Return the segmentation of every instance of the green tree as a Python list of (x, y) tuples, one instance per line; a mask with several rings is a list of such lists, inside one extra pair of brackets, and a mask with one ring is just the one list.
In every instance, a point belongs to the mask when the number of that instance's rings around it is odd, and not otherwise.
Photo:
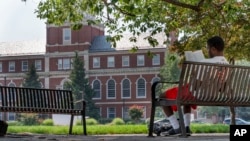
[[(93, 102), (92, 98), (94, 94), (94, 91), (89, 84), (88, 80), (86, 77), (84, 66), (84, 64), (81, 57), (80, 58), (77, 52), (75, 52), (75, 56), (73, 60), (73, 68), (70, 74), (70, 81), (66, 83), (66, 89), (71, 89), (73, 94), (74, 94), (74, 98), (76, 101), (79, 100), (84, 99), (86, 102), (86, 116), (93, 117), (91, 118), (99, 119), (99, 115), (98, 110), (95, 105), (94, 100)], [(81, 105), (77, 105), (75, 106), (79, 106)]]
[[(28, 88), (41, 88), (41, 84), (39, 80), (39, 76), (36, 71), (35, 64), (34, 66), (33, 62), (29, 68), (29, 71), (27, 72), (25, 77), (24, 78), (23, 87)], [(40, 114), (41, 115), (37, 114), (35, 114), (29, 113), (31, 114), (23, 113), (21, 114), (17, 114), (17, 120), (19, 121), (25, 125), (31, 125), (38, 124), (39, 117), (40, 118), (46, 118), (46, 115)]]
[(167, 50), (165, 54), (165, 61), (163, 66), (161, 67), (160, 72), (160, 76), (162, 81), (170, 82), (174, 82), (179, 81), (179, 79), (181, 71), (181, 66), (179, 65), (180, 61), (180, 57), (175, 53), (171, 53)]
[(39, 80), (39, 77), (36, 71), (35, 65), (33, 64), (32, 63), (29, 69), (29, 70), (24, 78), (23, 87), (28, 88), (41, 88), (41, 84)]
[[(165, 57), (164, 64), (161, 68), (160, 71), (160, 75), (161, 81), (166, 82), (175, 82), (179, 81), (179, 78), (181, 70), (179, 65), (180, 61), (180, 57), (175, 53), (171, 53), (167, 50), (165, 54)], [(158, 96), (167, 89), (177, 84), (166, 84), (160, 85), (162, 84), (158, 84), (158, 86), (156, 88), (156, 96)], [(162, 108), (158, 107), (156, 109), (156, 117), (160, 118), (164, 118), (165, 116), (162, 111)]]
[[(151, 35), (145, 38), (153, 47), (157, 46), (158, 42), (154, 35), (160, 32), (164, 32), (168, 37), (170, 32), (174, 31), (179, 38), (175, 43), (171, 45), (171, 49), (182, 54), (184, 50), (205, 49), (205, 43), (208, 38), (214, 35), (220, 35), (225, 39), (226, 45), (226, 51), (225, 55), (231, 60), (245, 58), (250, 59), (249, 53), (250, 37), (247, 35), (250, 28), (250, 14), (249, 10), (250, 4), (250, 0), (168, 0), (70, 0), (45, 0), (40, 2), (36, 11), (38, 18), (45, 19), (49, 25), (50, 24), (62, 25), (66, 21), (70, 22), (73, 28), (80, 28), (83, 20), (87, 21), (90, 24), (104, 24), (107, 28), (107, 32), (112, 35), (110, 41), (119, 40), (124, 32), (127, 31), (131, 32), (135, 36), (130, 38), (130, 41), (137, 42), (137, 36), (148, 31)], [(95, 19), (85, 16), (87, 13), (93, 15)], [(136, 46), (132, 47), (132, 49), (137, 50)], [(165, 41), (168, 46), (170, 41)], [(112, 43), (115, 47), (115, 42)]]

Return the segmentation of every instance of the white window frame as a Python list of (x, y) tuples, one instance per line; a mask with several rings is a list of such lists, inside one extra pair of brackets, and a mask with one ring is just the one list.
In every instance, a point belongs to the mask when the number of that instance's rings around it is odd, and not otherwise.
[[(139, 98), (146, 98), (146, 83), (145, 79), (142, 78), (139, 78), (136, 83), (136, 97)], [(140, 88), (139, 87), (139, 80), (141, 80), (139, 79), (144, 80), (144, 88)], [(144, 89), (144, 95), (139, 95), (139, 90), (143, 90)]]
[(73, 66), (74, 58), (71, 58), (71, 63), (70, 61), (71, 65), (70, 63), (70, 68), (73, 69)]
[(35, 60), (35, 66), (36, 70), (42, 70), (42, 60)]
[[(94, 97), (93, 95), (93, 99), (101, 99), (101, 82), (100, 81), (96, 79), (97, 80), (94, 80), (92, 84), (92, 87), (95, 93), (97, 90), (99, 92), (99, 96), (98, 97)], [(94, 86), (95, 81), (99, 82), (99, 89), (96, 90)]]
[(100, 68), (100, 57), (93, 57), (93, 68)]
[[(120, 96), (124, 99), (129, 98), (131, 98), (131, 83), (129, 79), (127, 77), (126, 79), (122, 80), (121, 89), (122, 91), (121, 92), (122, 96)], [(129, 89), (128, 87), (129, 95), (128, 97), (124, 97), (124, 86), (123, 88), (124, 82), (126, 80), (128, 80), (129, 84)]]
[(130, 61), (128, 60), (130, 60), (129, 56), (122, 56), (122, 66), (124, 67), (128, 67), (130, 65)]
[(58, 70), (67, 70), (71, 68), (71, 59), (69, 58), (64, 58), (62, 59), (58, 59), (58, 65), (57, 63), (58, 67)]
[(144, 55), (137, 55), (137, 66), (144, 66), (145, 64), (145, 59)]
[(122, 115), (123, 119), (129, 119), (130, 118), (129, 113), (129, 107), (128, 106), (124, 106), (123, 108), (122, 106)]
[(2, 62), (0, 62), (0, 72), (2, 72)]
[(107, 67), (115, 67), (115, 60), (114, 56), (109, 56), (107, 59)]
[(62, 59), (58, 59), (58, 64), (57, 62), (58, 70), (62, 70), (63, 68), (63, 60)]
[(71, 29), (69, 28), (63, 28), (63, 44), (71, 44)]
[[(107, 110), (107, 118), (116, 118), (116, 108), (114, 107), (108, 107)], [(110, 114), (113, 114), (114, 116), (115, 117), (111, 117)], [(110, 111), (110, 110), (114, 110), (115, 111)]]
[(70, 69), (71, 63), (71, 59), (69, 58), (64, 58), (63, 61), (63, 69), (65, 70)]
[[(16, 119), (16, 114), (12, 112), (8, 112), (8, 121), (15, 121)], [(10, 119), (10, 116), (13, 116), (13, 119)]]
[(160, 65), (160, 54), (157, 54), (153, 56), (152, 61), (152, 65)]
[[(116, 97), (116, 82), (112, 79), (111, 79), (107, 81), (107, 99), (115, 99)], [(114, 83), (114, 87), (110, 89), (109, 86), (109, 82), (110, 82), (113, 81)], [(109, 95), (109, 92), (114, 92), (114, 96), (113, 97)]]
[(22, 61), (22, 71), (28, 71), (28, 61), (26, 60), (24, 61)]
[(14, 72), (15, 70), (15, 61), (10, 61), (9, 64), (9, 72)]

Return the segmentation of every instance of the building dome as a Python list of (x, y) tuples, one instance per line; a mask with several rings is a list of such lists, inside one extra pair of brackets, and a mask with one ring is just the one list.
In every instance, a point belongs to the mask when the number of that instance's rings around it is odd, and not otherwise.
[(107, 36), (96, 36), (93, 40), (91, 44), (90, 49), (89, 51), (92, 52), (109, 51), (115, 51), (115, 49), (111, 47), (111, 43), (107, 41)]

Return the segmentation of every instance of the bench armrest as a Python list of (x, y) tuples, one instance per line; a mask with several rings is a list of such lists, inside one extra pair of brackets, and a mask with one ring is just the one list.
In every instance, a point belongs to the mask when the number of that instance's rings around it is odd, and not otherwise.
[(85, 102), (85, 100), (83, 99), (79, 100), (78, 100), (74, 102), (76, 104), (81, 102)]
[(74, 102), (75, 107), (78, 109), (79, 108), (84, 110), (86, 106), (86, 101), (83, 99), (79, 100), (78, 100)]
[(155, 99), (155, 94), (156, 96), (155, 91), (156, 87), (158, 83), (162, 83), (171, 84), (179, 84), (179, 81), (157, 81), (153, 83), (151, 87), (151, 92), (152, 100)]

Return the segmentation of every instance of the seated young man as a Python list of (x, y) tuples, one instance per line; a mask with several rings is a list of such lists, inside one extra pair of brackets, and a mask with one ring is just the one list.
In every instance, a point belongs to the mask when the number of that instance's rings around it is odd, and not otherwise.
[[(228, 64), (228, 62), (224, 56), (224, 42), (222, 38), (218, 36), (214, 36), (207, 40), (207, 47), (209, 55), (210, 58), (202, 60), (199, 62), (213, 63)], [(166, 135), (164, 136), (171, 135), (180, 134), (181, 132), (180, 126), (178, 121), (175, 115), (174, 116), (174, 111), (180, 110), (175, 106), (176, 105), (172, 106), (163, 106), (162, 108), (166, 116), (166, 118), (168, 118), (173, 128), (165, 132), (162, 132), (162, 135)], [(191, 111), (191, 107), (194, 109), (196, 109), (196, 105), (184, 105), (183, 109), (184, 115), (184, 121), (187, 135), (190, 135), (191, 133), (190, 127)], [(160, 95), (160, 98), (165, 98), (176, 99), (177, 94), (178, 92), (178, 88), (176, 87), (169, 89)], [(184, 92), (186, 91), (185, 89)]]

